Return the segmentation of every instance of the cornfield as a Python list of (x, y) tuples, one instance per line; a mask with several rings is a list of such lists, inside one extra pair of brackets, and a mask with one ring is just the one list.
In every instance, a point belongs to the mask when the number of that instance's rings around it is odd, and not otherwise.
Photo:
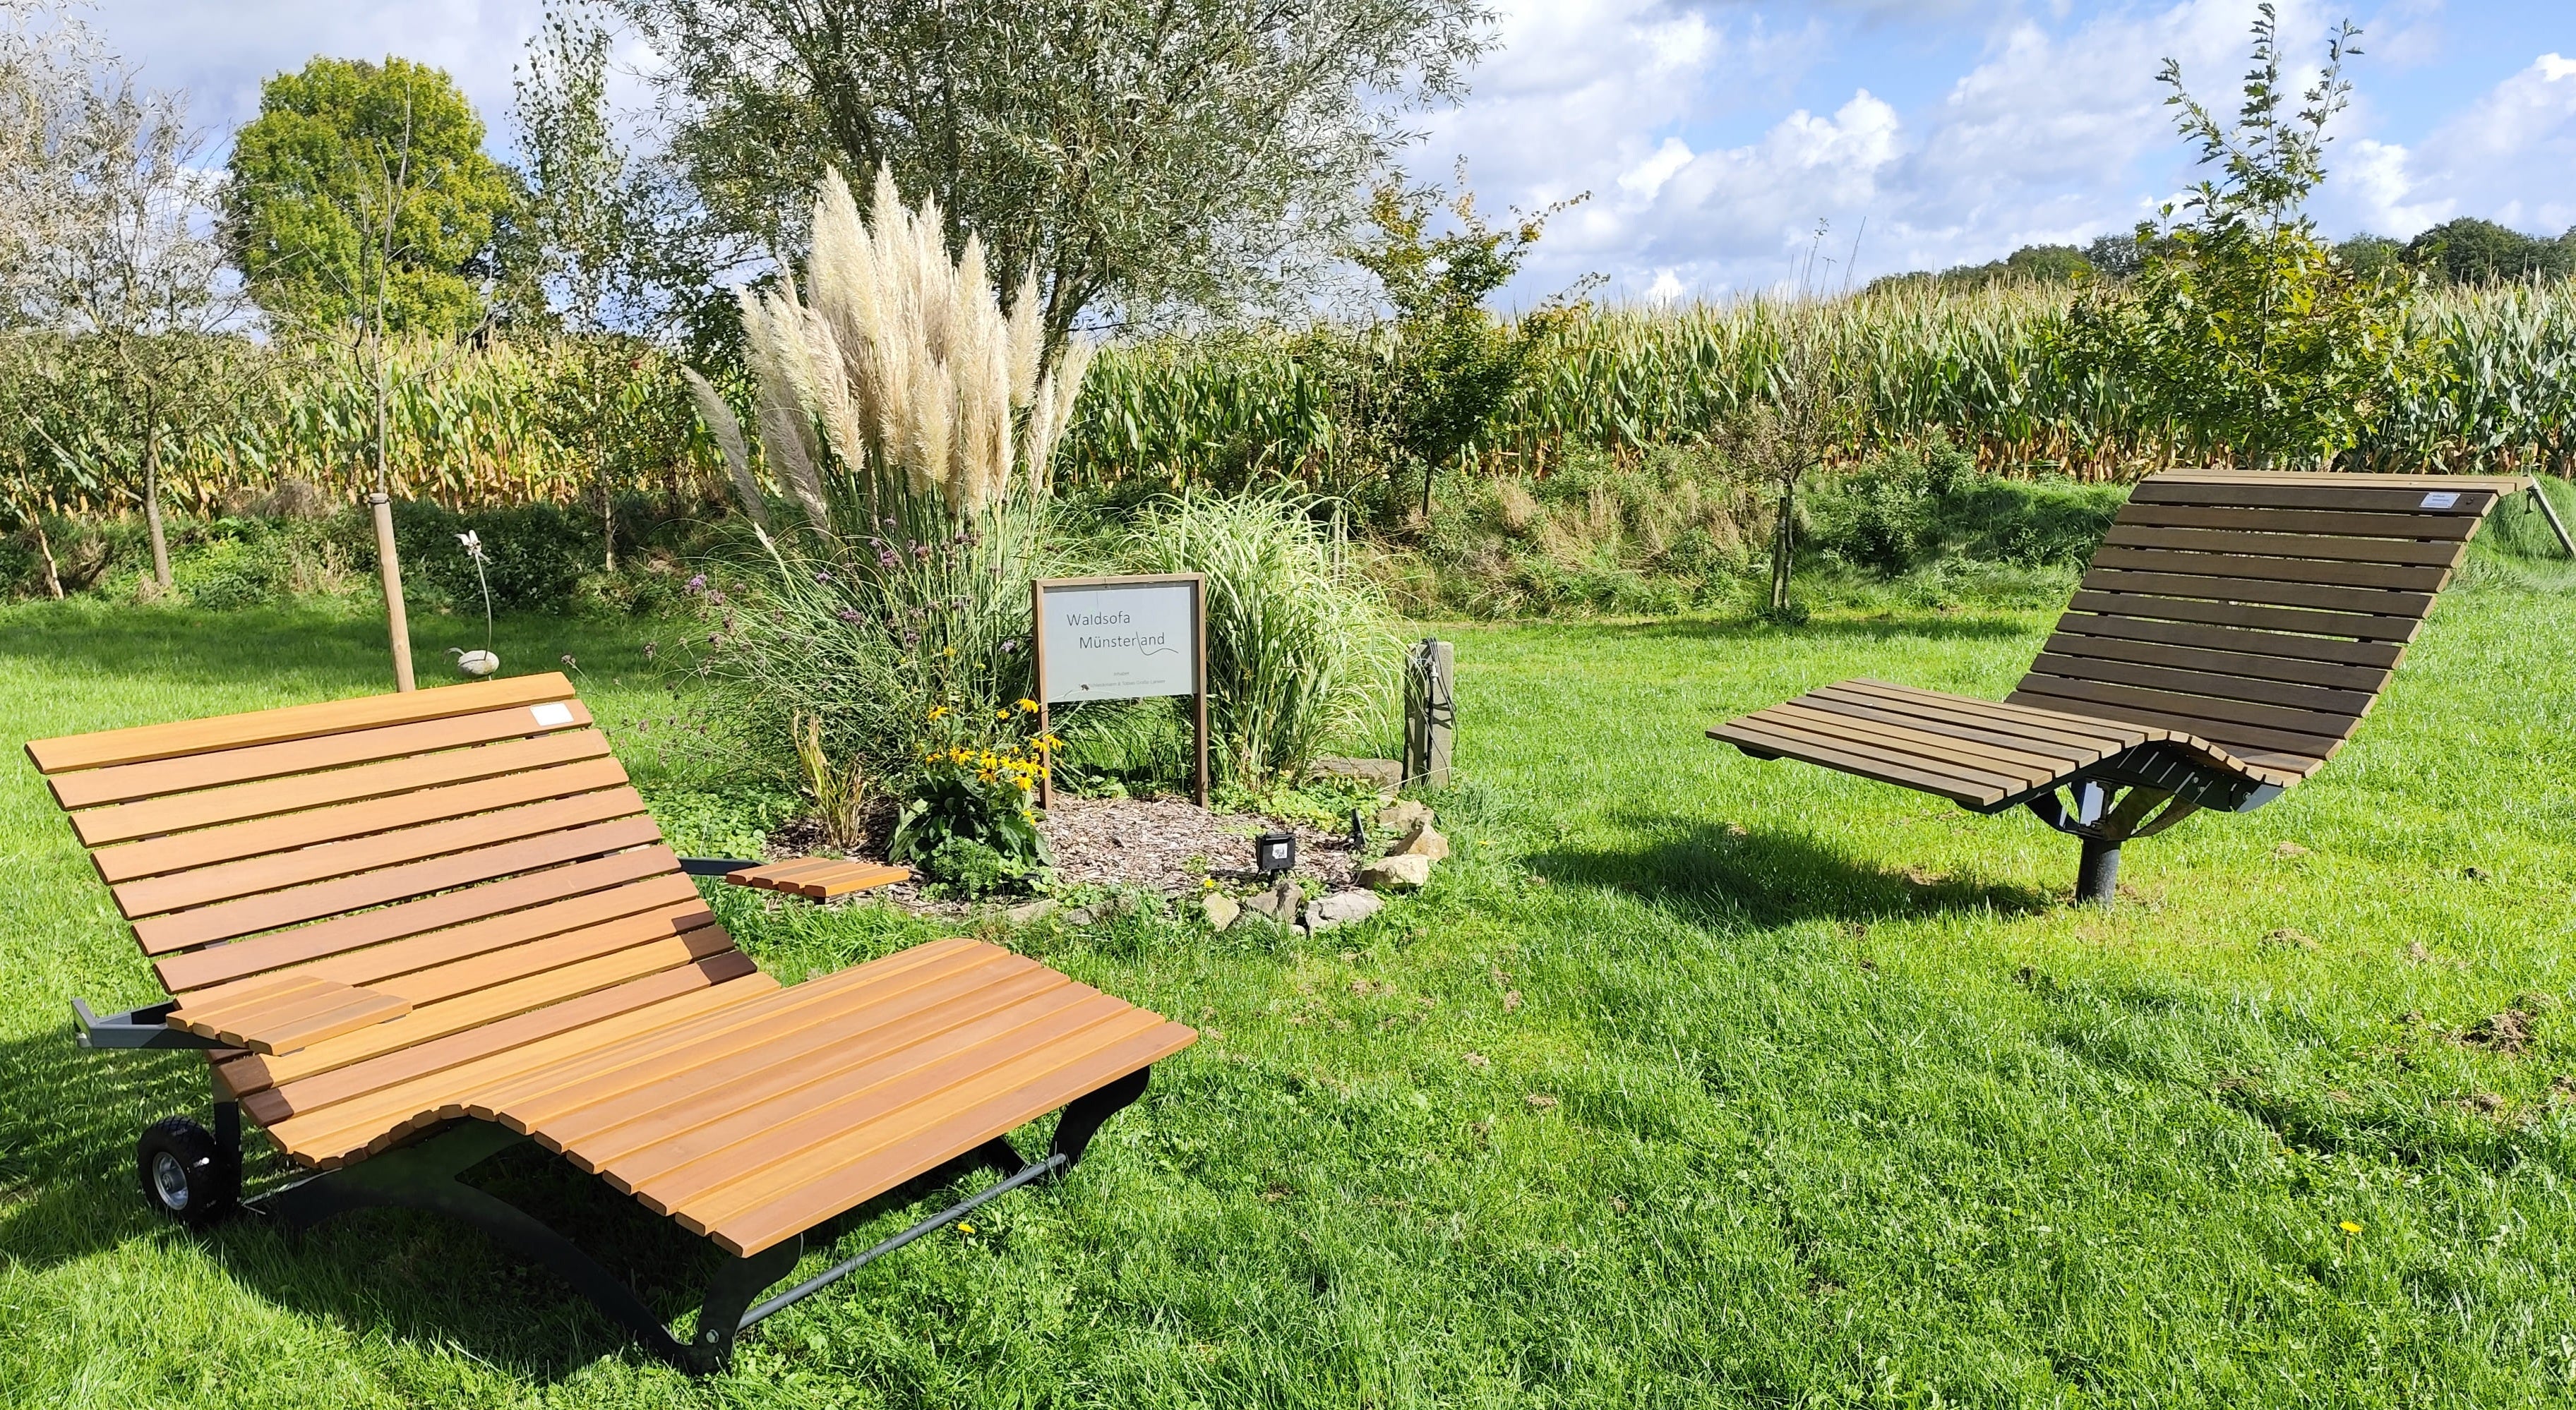
[[(690, 408), (675, 361), (647, 347), (556, 338), (494, 339), (476, 347), (423, 339), (388, 344), (388, 438), (392, 493), (461, 510), (538, 501), (594, 500), (601, 489), (656, 493), (676, 503), (699, 503), (722, 484), (716, 449)], [(228, 351), (223, 375), (241, 390), (223, 413), (162, 446), (165, 503), (200, 514), (219, 514), (289, 479), (305, 482), (329, 498), (347, 502), (373, 489), (374, 381), (366, 354), (348, 347), (281, 349), (241, 341)], [(11, 471), (43, 482), (31, 499), (58, 513), (117, 512), (138, 503), (140, 463), (134, 446), (100, 428), (116, 423), (98, 378), (69, 393), (15, 395), (19, 434)]]
[[(1699, 444), (1750, 398), (1762, 395), (1782, 319), (1822, 320), (1838, 364), (1863, 370), (1873, 445), (1911, 443), (1941, 430), (1991, 468), (2113, 480), (2208, 455), (2193, 428), (2164, 422), (2065, 348), (2066, 296), (2031, 287), (1967, 291), (1909, 289), (1804, 303), (1760, 302), (1595, 310), (1548, 340), (1532, 377), (1496, 417), (1473, 454), (1484, 468), (1540, 474), (1573, 449), (1627, 456), (1659, 444)], [(1360, 466), (1329, 378), (1301, 353), (1325, 338), (1384, 339), (1385, 330), (1323, 330), (1160, 340), (1111, 348), (1096, 363), (1058, 472), (1070, 482), (1112, 483), (1142, 477), (1177, 485), (1291, 479), (1328, 488)], [(2421, 332), (2439, 339), (2441, 373), (2423, 394), (2398, 401), (2365, 454), (2446, 469), (2568, 468), (2576, 441), (2576, 284), (2429, 293), (2415, 306)]]

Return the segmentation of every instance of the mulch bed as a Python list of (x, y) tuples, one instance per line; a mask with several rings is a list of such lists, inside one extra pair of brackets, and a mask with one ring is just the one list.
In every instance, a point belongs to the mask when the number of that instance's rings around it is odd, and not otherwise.
[[(1251, 865), (1252, 837), (1266, 830), (1295, 831), (1299, 860), (1293, 874), (1319, 880), (1327, 891), (1351, 889), (1357, 863), (1348, 836), (1251, 814), (1214, 812), (1180, 797), (1105, 799), (1059, 797), (1042, 819), (1041, 829), (1053, 850), (1058, 883), (1141, 889), (1171, 896), (1201, 893), (1206, 877), (1227, 884), (1259, 881)], [(919, 914), (958, 917), (979, 909), (974, 903), (926, 897), (922, 883), (908, 881), (864, 893)], [(800, 819), (770, 835), (769, 850), (777, 858), (813, 854), (820, 843), (819, 826)], [(854, 854), (864, 860), (879, 860), (893, 820), (890, 807), (869, 820), (869, 845)]]

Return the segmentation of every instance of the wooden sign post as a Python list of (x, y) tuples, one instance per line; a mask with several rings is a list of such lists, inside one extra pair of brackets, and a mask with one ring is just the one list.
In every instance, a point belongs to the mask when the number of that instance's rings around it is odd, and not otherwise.
[[(1052, 704), (1185, 695), (1192, 697), (1196, 763), (1194, 797), (1201, 808), (1210, 803), (1206, 679), (1206, 619), (1203, 575), (1177, 574), (1037, 580), (1032, 584), (1032, 659), (1041, 733), (1050, 733)], [(1040, 778), (1040, 806), (1051, 804), (1051, 758), (1049, 772)]]

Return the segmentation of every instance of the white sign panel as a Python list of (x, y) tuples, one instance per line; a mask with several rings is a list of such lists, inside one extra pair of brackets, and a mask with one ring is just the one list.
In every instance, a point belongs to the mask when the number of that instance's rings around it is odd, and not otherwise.
[(2460, 497), (2459, 492), (2433, 492), (2425, 495), (2420, 507), (2424, 509), (2450, 509), (2456, 506)]
[(1041, 586), (1038, 598), (1045, 703), (1196, 694), (1195, 611), (1199, 585), (1188, 581), (1147, 581), (1073, 586)]

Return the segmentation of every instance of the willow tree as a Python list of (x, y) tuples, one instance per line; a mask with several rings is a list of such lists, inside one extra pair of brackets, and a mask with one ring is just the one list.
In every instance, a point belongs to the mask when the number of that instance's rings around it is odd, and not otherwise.
[(1221, 311), (1305, 285), (1356, 230), (1372, 180), (1410, 133), (1410, 116), (1460, 94), (1465, 72), (1491, 40), (1481, 0), (656, 0), (606, 0), (656, 57), (644, 65), (668, 127), (670, 157), (699, 207), (700, 227), (752, 251), (800, 249), (814, 173), (891, 171), (902, 186), (935, 199), (952, 252), (977, 235), (993, 270), (1037, 272), (1043, 356), (1051, 363), (1085, 315), (1132, 323), (1182, 308)]

